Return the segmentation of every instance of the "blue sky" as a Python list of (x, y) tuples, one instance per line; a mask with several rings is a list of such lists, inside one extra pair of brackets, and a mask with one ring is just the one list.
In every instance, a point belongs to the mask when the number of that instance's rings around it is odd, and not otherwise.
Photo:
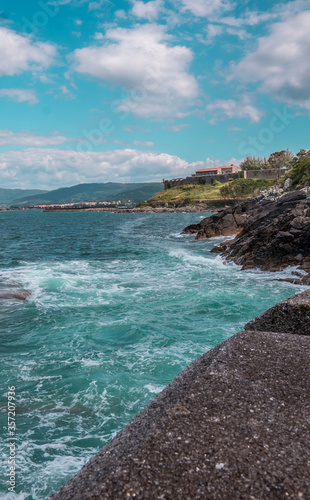
[(310, 0), (299, 0), (283, 2), (216, 0), (152, 0), (148, 2), (137, 0), (122, 1), (102, 0), (16, 0), (12, 2), (2, 0), (0, 12), (0, 187), (53, 189), (85, 182), (127, 182), (156, 181), (189, 175), (198, 168), (206, 168), (231, 162), (238, 163), (249, 154), (267, 156), (274, 151), (289, 148), (296, 154), (301, 148), (310, 149), (308, 137), (310, 102)]

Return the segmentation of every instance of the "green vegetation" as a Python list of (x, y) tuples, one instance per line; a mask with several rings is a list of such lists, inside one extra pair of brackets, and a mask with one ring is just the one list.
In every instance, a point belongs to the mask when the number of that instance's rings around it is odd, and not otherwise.
[(292, 185), (295, 188), (300, 185), (310, 185), (310, 150), (307, 151), (303, 149), (301, 149), (292, 162), (292, 166), (291, 170), (287, 173), (286, 178), (291, 178), (293, 182)]
[(253, 156), (247, 156), (245, 160), (241, 162), (240, 166), (242, 170), (261, 170), (265, 168), (267, 168), (267, 162), (266, 158), (257, 157)]
[(226, 198), (242, 198), (246, 197), (253, 196), (258, 189), (267, 188), (275, 183), (275, 179), (243, 179), (241, 178), (239, 179), (232, 180), (225, 184), (220, 188), (220, 193), (221, 197)]
[(275, 169), (280, 169), (283, 167), (289, 167), (293, 164), (294, 158), (294, 154), (288, 149), (271, 153), (268, 159), (259, 157), (251, 156), (247, 156), (245, 160), (241, 162), (240, 166), (242, 170), (252, 170)]
[(147, 205), (156, 205), (166, 203), (185, 205), (195, 204), (199, 201), (208, 201), (233, 198), (232, 199), (240, 198), (240, 199), (251, 196), (259, 189), (269, 187), (276, 181), (273, 179), (235, 179), (223, 184), (215, 180), (213, 180), (212, 184), (199, 184), (174, 187), (166, 190), (161, 191), (148, 200)]
[(213, 199), (220, 198), (220, 188), (222, 184), (217, 182), (215, 183), (219, 185), (213, 186), (205, 184), (196, 184), (183, 186), (179, 186), (175, 187), (165, 190), (161, 191), (148, 200), (149, 204), (155, 203), (178, 202), (184, 202), (188, 203), (199, 200), (206, 199)]

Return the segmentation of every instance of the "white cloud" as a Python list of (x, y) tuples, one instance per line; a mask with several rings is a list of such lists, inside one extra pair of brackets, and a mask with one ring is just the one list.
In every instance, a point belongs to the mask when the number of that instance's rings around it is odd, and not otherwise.
[(126, 10), (119, 10), (115, 11), (115, 16), (121, 19), (127, 19), (127, 15), (125, 11)]
[(75, 70), (79, 72), (91, 75), (109, 83), (120, 85), (128, 91), (129, 97), (117, 104), (119, 110), (131, 112), (140, 117), (158, 119), (174, 116), (183, 116), (198, 94), (198, 86), (194, 77), (187, 72), (193, 57), (192, 51), (185, 46), (169, 45), (171, 37), (165, 33), (164, 27), (155, 25), (144, 25), (129, 29), (108, 29), (104, 46), (96, 46), (79, 49), (74, 52)]
[(7, 145), (34, 146), (50, 146), (62, 144), (69, 141), (77, 141), (74, 139), (68, 138), (57, 133), (49, 136), (42, 136), (29, 131), (15, 132), (5, 129), (0, 129), (0, 146)]
[(244, 118), (248, 119), (252, 122), (255, 123), (259, 122), (262, 117), (263, 113), (258, 109), (252, 105), (248, 97), (246, 96), (239, 101), (231, 99), (218, 99), (206, 107), (207, 112), (209, 112), (212, 116), (209, 122), (214, 124), (217, 120), (222, 120), (236, 118)]
[(155, 146), (154, 142), (150, 141), (141, 141), (137, 140), (132, 143), (136, 146), (140, 146), (153, 147)]
[(223, 32), (223, 27), (219, 25), (213, 24), (209, 24), (207, 28), (207, 43), (209, 43), (209, 44), (213, 42), (214, 38), (222, 34)]
[(20, 102), (29, 102), (30, 104), (34, 104), (38, 102), (35, 91), (30, 89), (14, 89), (10, 88), (12, 89), (0, 89), (0, 97), (7, 97), (15, 101)]
[(142, 1), (138, 0), (134, 0), (133, 3), (132, 12), (136, 17), (141, 18), (147, 19), (149, 21), (155, 21), (158, 17), (161, 10), (163, 6), (163, 4), (162, 0), (155, 0), (145, 3)]
[(56, 50), (54, 46), (48, 43), (38, 42), (34, 42), (31, 38), (17, 34), (16, 32), (8, 28), (0, 27), (0, 45), (1, 49), (0, 68), (0, 76), (11, 76), (26, 71), (38, 71), (51, 65), (56, 55)]
[(231, 1), (227, 0), (182, 0), (183, 10), (189, 11), (193, 14), (198, 17), (206, 17), (219, 12), (224, 12), (232, 9), (233, 5)]
[(209, 158), (208, 158), (204, 161), (198, 161), (190, 164), (192, 171), (192, 172), (196, 172), (197, 170), (202, 169), (216, 168), (220, 166), (230, 165), (234, 165), (239, 166), (242, 161), (235, 158), (231, 158), (230, 160), (223, 162), (219, 160), (213, 160)]
[(187, 127), (191, 124), (178, 124), (164, 127), (168, 130), (174, 132), (178, 132)]
[(66, 85), (63, 85), (59, 87), (59, 89), (61, 92), (60, 96), (57, 97), (62, 97), (70, 100), (75, 98), (76, 97)]
[(233, 74), (238, 80), (248, 82), (261, 82), (260, 90), (290, 104), (297, 104), (310, 110), (310, 64), (309, 60), (310, 44), (310, 10), (298, 14), (282, 22), (276, 23), (271, 27), (271, 32), (269, 36), (261, 37), (258, 41), (258, 46), (256, 50), (248, 55), (238, 64), (233, 67)]
[(99, 182), (114, 181), (118, 182), (153, 181), (161, 181), (163, 177), (168, 178), (184, 177), (194, 172), (196, 164), (190, 164), (181, 158), (164, 153), (128, 149), (100, 152), (79, 152), (74, 150), (56, 149), (31, 148), (17, 151), (10, 150), (0, 154), (0, 172), (3, 187), (26, 187), (50, 189), (62, 186), (68, 186), (85, 182)]

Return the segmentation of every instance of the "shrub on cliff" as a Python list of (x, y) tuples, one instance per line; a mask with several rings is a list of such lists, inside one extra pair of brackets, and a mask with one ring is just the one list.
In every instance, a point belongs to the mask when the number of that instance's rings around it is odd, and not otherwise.
[(252, 195), (257, 187), (255, 180), (251, 179), (245, 179), (239, 178), (241, 179), (236, 179), (223, 185), (220, 191), (221, 196), (225, 198), (240, 198)]
[(307, 150), (301, 149), (297, 154), (293, 161), (293, 165), (290, 171), (287, 176), (291, 178), (293, 182), (292, 181), (292, 186), (295, 187), (301, 184), (310, 184), (310, 150), (306, 151)]

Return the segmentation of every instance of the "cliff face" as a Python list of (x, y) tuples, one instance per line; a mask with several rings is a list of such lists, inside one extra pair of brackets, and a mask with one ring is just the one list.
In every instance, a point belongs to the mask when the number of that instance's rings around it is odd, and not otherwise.
[(184, 233), (197, 233), (197, 239), (223, 235), (225, 236), (236, 234), (236, 238), (217, 247), (212, 251), (221, 253), (222, 255), (240, 265), (245, 269), (258, 267), (264, 270), (274, 271), (282, 269), (288, 266), (298, 266), (300, 270), (305, 271), (304, 281), (308, 281), (310, 274), (310, 202), (305, 191), (299, 190), (283, 196), (276, 201), (260, 200), (251, 200), (237, 207), (225, 209), (217, 214), (203, 220), (200, 224), (186, 227)]
[[(276, 306), (246, 327), (246, 331), (239, 333), (196, 360), (184, 370), (117, 436), (107, 445), (72, 479), (53, 496), (52, 500), (117, 499), (211, 499), (258, 499), (309, 498), (310, 484), (309, 466), (310, 412), (310, 331), (309, 326), (310, 292), (305, 292)], [(294, 324), (295, 319), (303, 318), (307, 313), (307, 320)]]

